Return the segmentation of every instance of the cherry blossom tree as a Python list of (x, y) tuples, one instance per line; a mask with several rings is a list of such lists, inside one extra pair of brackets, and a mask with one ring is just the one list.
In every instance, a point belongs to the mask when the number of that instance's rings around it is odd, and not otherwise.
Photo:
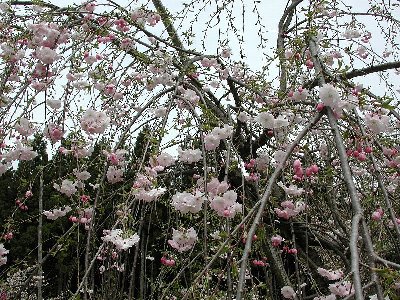
[[(400, 63), (399, 55), (400, 3), (392, 0), (360, 1), (288, 0), (274, 29), (265, 26), (265, 11), (274, 9), (274, 1), (237, 0), (233, 1), (183, 1), (179, 4), (161, 0), (123, 1), (100, 0), (62, 6), (45, 1), (3, 1), (0, 5), (0, 67), (0, 176), (3, 194), (0, 200), (2, 210), (0, 250), (0, 299), (301, 299), (397, 299), (400, 294), (400, 157), (398, 141), (400, 118), (398, 110)], [(252, 47), (262, 54), (257, 68), (252, 57), (246, 54), (246, 40), (250, 35), (258, 40)], [(58, 278), (62, 284), (56, 289), (51, 283), (58, 277), (50, 272), (55, 260), (68, 266)], [(34, 243), (20, 238), (26, 228), (36, 228)], [(21, 256), (18, 243), (28, 244), (29, 251)]]

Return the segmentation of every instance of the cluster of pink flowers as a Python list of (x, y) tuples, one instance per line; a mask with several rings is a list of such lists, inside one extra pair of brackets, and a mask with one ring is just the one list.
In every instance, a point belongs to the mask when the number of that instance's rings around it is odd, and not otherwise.
[(344, 274), (343, 271), (339, 270), (327, 270), (323, 268), (318, 268), (317, 270), (320, 275), (330, 280), (337, 280), (342, 278)]
[(258, 266), (262, 267), (269, 266), (269, 264), (263, 260), (259, 260), (255, 259), (252, 262), (252, 263), (254, 266)]
[(200, 161), (202, 158), (202, 153), (200, 149), (191, 149), (183, 150), (180, 148), (178, 148), (179, 161), (190, 164), (193, 163)]
[(15, 149), (1, 155), (1, 158), (3, 158), (5, 163), (7, 163), (13, 161), (21, 160), (22, 161), (28, 161), (34, 159), (38, 154), (37, 152), (32, 150), (33, 149), (32, 147), (23, 145), (19, 140), (15, 144)]
[(284, 209), (275, 208), (275, 212), (279, 218), (284, 218), (282, 219), (288, 220), (292, 217), (294, 217), (306, 209), (306, 204), (302, 201), (298, 201), (294, 204), (292, 200), (286, 200), (288, 201), (283, 201), (280, 206)]
[(175, 164), (175, 158), (171, 155), (167, 153), (164, 152), (160, 154), (156, 159), (158, 165), (165, 168)]
[(64, 209), (58, 208), (59, 209), (54, 209), (51, 211), (43, 211), (43, 215), (44, 215), (48, 218), (46, 219), (55, 220), (66, 215), (67, 213), (71, 211), (71, 207), (70, 206), (66, 206)]
[(299, 196), (303, 194), (305, 189), (299, 188), (295, 185), (292, 184), (288, 187), (285, 186), (282, 182), (278, 182), (277, 185), (281, 187), (285, 192), (287, 195), (294, 196)]
[(185, 192), (181, 193), (176, 193), (172, 198), (172, 206), (177, 210), (183, 213), (187, 213), (189, 212), (194, 213), (198, 213), (201, 209), (205, 198), (201, 192), (197, 191), (194, 195), (190, 193)]
[(62, 182), (61, 187), (59, 184), (55, 183), (53, 185), (54, 188), (61, 193), (65, 194), (68, 197), (70, 197), (77, 192), (76, 183), (73, 182), (73, 181), (66, 179), (65, 178)]
[(103, 235), (105, 235), (101, 238), (104, 242), (108, 242), (113, 243), (117, 250), (126, 250), (130, 248), (138, 243), (140, 238), (139, 237), (136, 233), (128, 237), (124, 238), (123, 239), (124, 232), (120, 229), (115, 229), (111, 230), (103, 230)]
[(329, 289), (331, 293), (337, 296), (342, 297), (350, 295), (354, 293), (354, 287), (352, 283), (348, 281), (344, 281), (335, 283), (329, 285)]
[(255, 117), (255, 121), (260, 124), (263, 128), (274, 129), (283, 128), (281, 127), (286, 127), (289, 125), (289, 121), (283, 116), (278, 116), (276, 119), (271, 113), (263, 111), (265, 112), (261, 112)]
[(237, 198), (237, 194), (236, 192), (232, 190), (228, 190), (221, 196), (215, 196), (210, 202), (210, 207), (216, 211), (219, 216), (221, 216), (229, 218), (233, 218), (236, 214), (236, 213), (240, 213), (242, 209), (242, 205), (236, 202)]
[(52, 143), (54, 143), (62, 139), (64, 134), (64, 133), (61, 127), (55, 124), (51, 123), (50, 123), (46, 125), (44, 129), (44, 136), (49, 139)]
[[(161, 196), (165, 193), (166, 189), (161, 187), (154, 187), (155, 179), (157, 176), (157, 172), (164, 170), (164, 166), (157, 165), (152, 168), (146, 167), (146, 175), (138, 174), (136, 179), (133, 185), (132, 193), (136, 199), (146, 202), (150, 202), (155, 201)], [(159, 161), (166, 162), (161, 160)]]
[(190, 250), (198, 240), (197, 234), (193, 227), (192, 227), (188, 229), (181, 228), (180, 230), (173, 229), (173, 231), (172, 240), (168, 240), (169, 245), (175, 249), (179, 252), (184, 252)]
[(288, 286), (285, 286), (281, 288), (281, 292), (282, 296), (286, 299), (294, 299), (296, 295), (296, 293), (292, 287)]
[(85, 229), (87, 230), (89, 229), (89, 225), (91, 222), (91, 221), (93, 214), (93, 207), (89, 207), (82, 209), (79, 211), (79, 215), (78, 217), (74, 216), (70, 216), (69, 219), (71, 222), (76, 223), (80, 223), (85, 225)]
[[(354, 107), (354, 105), (350, 103), (349, 99), (350, 100), (354, 100), (353, 97), (350, 98), (345, 101), (341, 100), (341, 96), (337, 90), (333, 85), (329, 84), (324, 84), (319, 90), (319, 96), (324, 106), (329, 106), (338, 117), (340, 117), (343, 109), (350, 109)], [(319, 111), (318, 107), (317, 108)]]
[(233, 218), (236, 214), (241, 212), (242, 205), (236, 202), (237, 198), (237, 193), (232, 190), (228, 190), (229, 186), (227, 182), (223, 181), (221, 182), (216, 178), (212, 178), (210, 182), (207, 185), (207, 189), (210, 200), (210, 207), (217, 212), (218, 215), (229, 218)]
[(378, 134), (384, 132), (388, 132), (392, 131), (392, 128), (390, 124), (390, 119), (388, 115), (379, 114), (375, 113), (366, 113), (365, 116), (365, 122), (367, 126), (373, 133)]
[(225, 124), (223, 128), (217, 127), (216, 127), (208, 134), (204, 137), (204, 142), (206, 150), (211, 151), (211, 150), (215, 150), (219, 145), (221, 140), (229, 138), (232, 134), (233, 130), (233, 127), (229, 125)]
[(290, 91), (288, 94), (288, 98), (291, 100), (299, 102), (304, 101), (306, 100), (309, 94), (309, 91), (306, 89), (301, 87), (294, 91)]
[(97, 133), (99, 134), (104, 133), (110, 122), (110, 118), (103, 112), (98, 112), (92, 109), (88, 109), (83, 116), (80, 121), (81, 126), (83, 130), (89, 134), (93, 134)]
[(29, 120), (23, 117), (21, 117), (18, 122), (19, 123), (15, 124), (15, 128), (20, 135), (27, 137), (33, 134), (35, 131), (32, 125), (29, 121)]

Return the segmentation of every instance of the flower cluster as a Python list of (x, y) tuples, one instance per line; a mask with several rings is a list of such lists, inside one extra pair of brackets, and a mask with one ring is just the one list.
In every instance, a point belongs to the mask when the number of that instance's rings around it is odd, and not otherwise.
[(92, 109), (88, 109), (83, 116), (80, 121), (81, 126), (83, 130), (89, 134), (93, 134), (97, 133), (99, 134), (104, 133), (110, 122), (110, 118), (103, 112), (102, 111), (98, 112)]
[(327, 270), (322, 268), (318, 268), (317, 270), (320, 275), (330, 280), (337, 280), (342, 278), (344, 274), (343, 271), (339, 270)]
[(237, 198), (237, 194), (234, 190), (230, 190), (225, 192), (222, 196), (217, 196), (213, 198), (210, 202), (210, 207), (216, 211), (219, 216), (221, 216), (229, 218), (233, 218), (236, 214), (236, 213), (240, 213), (242, 209), (242, 205), (236, 202)]
[(173, 156), (167, 153), (161, 153), (156, 159), (157, 162), (159, 166), (166, 167), (170, 166), (175, 164), (175, 160)]
[(25, 146), (19, 141), (17, 141), (14, 150), (10, 150), (9, 152), (2, 155), (2, 159), (3, 158), (5, 163), (18, 160), (24, 161), (28, 161), (34, 159), (38, 154), (37, 152), (32, 150), (33, 148), (29, 146)]
[(299, 196), (304, 193), (304, 189), (300, 188), (299, 188), (295, 185), (291, 185), (288, 187), (285, 186), (282, 182), (278, 182), (277, 185), (281, 187), (285, 192), (288, 195), (295, 196)]
[(50, 123), (46, 125), (43, 132), (45, 137), (49, 139), (50, 139), (51, 142), (54, 143), (62, 139), (64, 134), (64, 133), (61, 127), (55, 124), (51, 123)]
[(177, 210), (183, 213), (187, 213), (189, 212), (193, 213), (197, 213), (201, 210), (204, 199), (203, 195), (201, 192), (197, 191), (194, 195), (190, 193), (185, 192), (181, 193), (176, 193), (172, 198), (172, 206)]
[(64, 209), (58, 208), (59, 209), (54, 209), (51, 211), (43, 211), (43, 215), (44, 215), (48, 218), (46, 219), (55, 220), (66, 215), (67, 213), (71, 211), (71, 207), (70, 206), (66, 206)]
[(106, 176), (108, 181), (113, 184), (116, 183), (123, 181), (123, 169), (118, 168), (114, 166), (109, 166), (107, 170)]
[(306, 204), (302, 201), (297, 201), (294, 205), (293, 201), (283, 201), (281, 204), (282, 210), (278, 208), (275, 208), (275, 212), (279, 218), (283, 218), (283, 219), (287, 220), (298, 215), (298, 214), (306, 209)]
[(23, 117), (21, 118), (20, 118), (18, 122), (15, 126), (15, 128), (18, 132), (21, 135), (26, 137), (34, 133), (35, 130), (34, 129), (32, 125), (29, 121), (29, 120)]
[(274, 129), (283, 128), (281, 127), (286, 127), (289, 125), (289, 121), (284, 117), (283, 116), (279, 116), (276, 118), (271, 114), (267, 112), (261, 112), (255, 117), (255, 121), (260, 124), (263, 128)]
[(288, 286), (285, 286), (281, 288), (281, 292), (282, 296), (286, 299), (294, 299), (296, 295), (296, 293), (292, 287)]
[(233, 131), (233, 127), (226, 124), (225, 124), (223, 128), (217, 127), (216, 127), (208, 134), (204, 137), (204, 142), (206, 150), (211, 151), (209, 150), (214, 150), (219, 146), (220, 142), (220, 140), (225, 139), (226, 139), (231, 136)]
[(354, 287), (352, 283), (348, 281), (344, 281), (335, 283), (329, 285), (329, 289), (331, 293), (337, 296), (341, 297), (348, 296), (354, 293)]
[(178, 149), (179, 161), (190, 164), (196, 162), (200, 161), (202, 158), (202, 153), (200, 149), (191, 149), (183, 150), (179, 148)]
[(63, 179), (61, 186), (58, 184), (54, 183), (53, 187), (58, 191), (61, 193), (65, 194), (68, 197), (70, 197), (77, 192), (76, 183), (73, 182), (73, 181), (66, 179), (64, 181)]
[(194, 245), (198, 239), (197, 234), (193, 227), (192, 227), (188, 229), (181, 228), (180, 230), (173, 229), (173, 231), (172, 240), (168, 240), (169, 245), (175, 249), (179, 252), (184, 252), (190, 250)]
[(160, 188), (154, 188), (149, 190), (141, 189), (140, 189), (135, 192), (134, 193), (136, 199), (139, 200), (146, 202), (152, 202), (156, 200), (166, 192), (166, 189), (164, 188), (158, 187)]
[(104, 236), (101, 239), (105, 242), (109, 242), (115, 245), (116, 249), (121, 250), (126, 250), (130, 248), (138, 243), (140, 238), (139, 237), (136, 233), (126, 238), (123, 238), (123, 231), (120, 229), (115, 229), (111, 230), (104, 230), (103, 233)]

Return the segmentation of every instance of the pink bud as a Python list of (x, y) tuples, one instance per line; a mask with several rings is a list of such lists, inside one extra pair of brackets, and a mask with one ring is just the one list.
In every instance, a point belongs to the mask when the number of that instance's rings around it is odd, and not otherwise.
[(311, 169), (314, 174), (318, 173), (319, 169), (317, 165), (315, 164), (314, 164), (310, 167)]
[(358, 159), (361, 161), (365, 161), (366, 159), (366, 157), (365, 152), (364, 154), (363, 152), (359, 154)]
[(300, 159), (299, 161), (298, 159), (293, 162), (293, 167), (296, 169), (301, 168), (301, 164)]
[(324, 104), (322, 103), (318, 103), (316, 107), (317, 111), (320, 112), (324, 109)]
[(372, 153), (373, 149), (372, 151), (372, 147), (368, 146), (366, 148), (365, 146), (364, 152), (368, 154), (371, 153)]
[(306, 65), (308, 69), (312, 69), (314, 66), (313, 62), (309, 59), (308, 59), (305, 64), (306, 64)]

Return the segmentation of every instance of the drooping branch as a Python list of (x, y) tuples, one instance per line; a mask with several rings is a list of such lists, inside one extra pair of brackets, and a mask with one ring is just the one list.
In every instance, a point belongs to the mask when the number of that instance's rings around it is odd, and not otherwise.
[[(241, 260), (241, 265), (237, 290), (236, 300), (242, 299), (242, 295), (244, 290), (245, 278), (245, 273), (247, 266), (248, 262), (248, 258), (250, 251), (252, 243), (252, 238), (254, 234), (264, 212), (265, 207), (270, 196), (272, 192), (273, 187), (281, 172), (284, 166), (295, 148), (300, 142), (306, 134), (310, 131), (312, 127), (316, 125), (322, 116), (322, 113), (317, 113), (311, 120), (302, 130), (291, 144), (286, 150), (285, 155), (280, 163), (276, 166), (275, 170), (272, 174), (268, 181), (268, 184), (261, 199), (257, 204), (259, 204), (258, 210), (256, 215), (248, 232), (244, 251)], [(282, 274), (282, 273), (277, 275), (286, 285), (290, 285), (289, 279), (286, 273)], [(274, 263), (279, 265), (283, 263), (278, 258)]]

